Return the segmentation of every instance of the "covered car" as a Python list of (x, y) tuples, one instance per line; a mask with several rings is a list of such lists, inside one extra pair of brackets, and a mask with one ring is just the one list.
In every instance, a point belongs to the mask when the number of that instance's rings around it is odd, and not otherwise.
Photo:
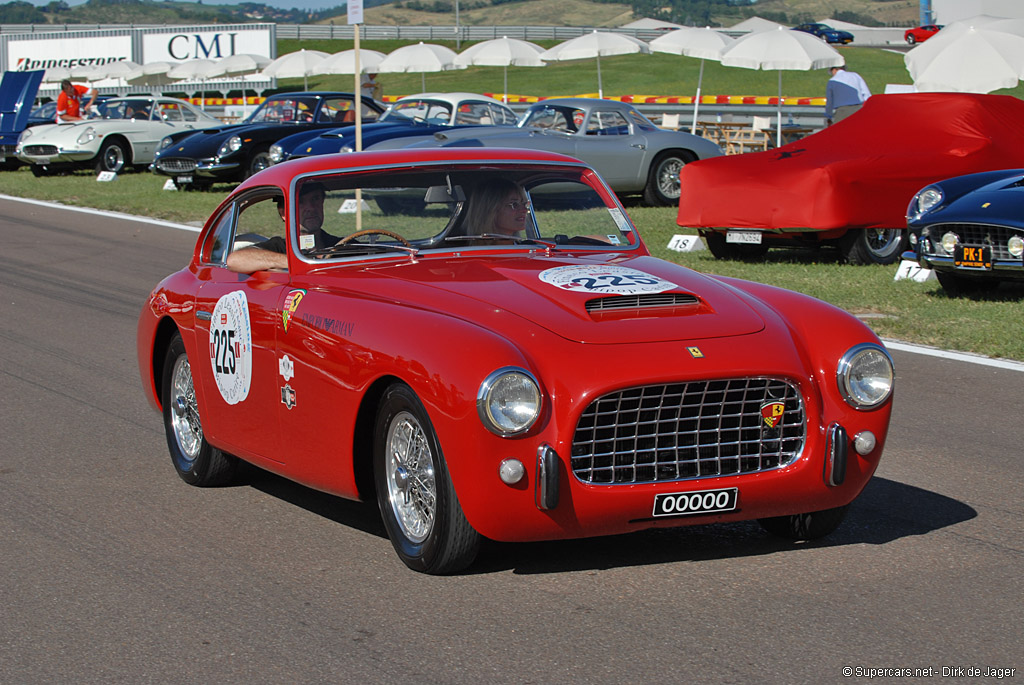
[(71, 169), (84, 168), (117, 173), (134, 166), (147, 165), (152, 162), (161, 140), (172, 132), (190, 132), (221, 125), (219, 120), (187, 102), (175, 98), (128, 97), (106, 100), (101, 108), (95, 108), (88, 119), (69, 123), (65, 122), (28, 128), (20, 135), (17, 150), (18, 159), (30, 164), (35, 175), (45, 175)]
[[(377, 121), (361, 128), (363, 150), (382, 141), (419, 136), (427, 136), (444, 129), (471, 126), (515, 126), (518, 122), (516, 115), (508, 106), (493, 98), (473, 93), (456, 92), (450, 93), (436, 93), (432, 92), (406, 96), (395, 101)], [(356, 150), (355, 131), (350, 127), (321, 131), (301, 132), (283, 139), (271, 146), (270, 157), (273, 164), (300, 157), (351, 151)]]
[[(354, 125), (356, 97), (350, 93), (336, 92), (290, 92), (270, 96), (242, 123), (215, 127), (194, 135), (168, 137), (162, 141), (151, 170), (158, 174), (170, 176), (178, 187), (208, 187), (215, 182), (238, 182), (270, 165), (269, 148), (284, 137), (300, 132), (327, 129)], [(371, 98), (362, 97), (362, 121), (374, 122), (385, 107)]]
[(907, 215), (912, 252), (903, 256), (916, 260), (924, 267), (933, 269), (942, 287), (952, 295), (982, 291), (997, 287), (1001, 281), (1024, 281), (1024, 169), (1008, 169), (967, 175), (943, 180), (925, 187), (915, 195), (908, 208)]
[(551, 98), (531, 105), (523, 115), (517, 129), (482, 127), (450, 131), (440, 131), (431, 136), (387, 141), (364, 148), (377, 150), (401, 147), (511, 147), (567, 154), (583, 161), (595, 168), (619, 195), (641, 194), (649, 205), (673, 205), (679, 200), (679, 171), (691, 162), (721, 155), (721, 149), (710, 141), (684, 132), (661, 129), (629, 103), (587, 98)]
[(677, 219), (679, 226), (698, 228), (716, 257), (727, 258), (765, 251), (769, 247), (801, 247), (838, 246), (844, 259), (852, 263), (891, 263), (898, 260), (906, 239), (906, 207), (916, 192), (929, 183), (958, 174), (1019, 166), (1024, 148), (1024, 102), (1012, 96), (957, 93), (914, 93), (871, 96), (855, 114), (806, 138), (767, 151), (713, 159), (686, 166), (681, 175), (682, 188)]
[[(769, 532), (799, 540), (825, 535), (834, 529), (880, 463), (890, 417), (893, 370), (889, 355), (868, 327), (840, 309), (803, 295), (755, 283), (707, 276), (651, 256), (614, 193), (589, 166), (569, 157), (533, 151), (491, 148), (386, 151), (317, 156), (272, 166), (237, 187), (209, 217), (187, 265), (158, 284), (144, 303), (137, 328), (138, 361), (145, 394), (162, 416), (173, 467), (184, 481), (200, 486), (229, 482), (239, 459), (342, 498), (376, 500), (397, 555), (411, 568), (431, 573), (453, 572), (471, 563), (483, 538), (512, 542), (572, 538), (723, 521), (759, 520)], [(375, 208), (375, 197), (419, 198), (420, 212), (387, 216)], [(252, 259), (280, 264), (275, 270), (242, 269)]]

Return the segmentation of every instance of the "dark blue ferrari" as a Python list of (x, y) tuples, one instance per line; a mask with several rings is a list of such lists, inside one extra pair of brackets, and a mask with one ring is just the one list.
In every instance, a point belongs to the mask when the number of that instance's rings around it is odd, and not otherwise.
[(904, 254), (904, 258), (917, 260), (921, 266), (933, 269), (942, 287), (952, 296), (995, 288), (1001, 281), (1024, 280), (1024, 168), (971, 174), (948, 179), (927, 186), (916, 194), (909, 205), (907, 214), (911, 245), (914, 252)]

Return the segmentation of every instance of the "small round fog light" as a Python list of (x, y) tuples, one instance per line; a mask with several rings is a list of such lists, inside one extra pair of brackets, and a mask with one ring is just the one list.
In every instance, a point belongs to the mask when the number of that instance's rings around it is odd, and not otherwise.
[(958, 235), (952, 232), (948, 232), (943, 235), (941, 242), (941, 245), (944, 251), (949, 254), (953, 253), (956, 245), (960, 242)]
[(1020, 236), (1014, 235), (1007, 241), (1007, 249), (1011, 255), (1017, 258), (1021, 258), (1024, 253), (1024, 239)]
[(910, 245), (915, 246), (917, 245), (918, 241), (918, 237), (916, 234), (912, 233), (909, 236), (909, 241)]
[(499, 467), (499, 477), (506, 485), (513, 485), (519, 482), (524, 477), (525, 473), (524, 465), (519, 460), (510, 458), (502, 461)]
[(854, 438), (853, 442), (854, 448), (858, 454), (865, 456), (869, 454), (875, 449), (877, 442), (876, 438), (871, 431), (864, 431), (857, 434)]

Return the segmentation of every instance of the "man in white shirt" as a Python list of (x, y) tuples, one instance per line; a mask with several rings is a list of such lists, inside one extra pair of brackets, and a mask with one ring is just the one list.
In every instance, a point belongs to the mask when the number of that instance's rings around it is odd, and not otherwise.
[(872, 95), (865, 81), (859, 74), (846, 70), (844, 65), (830, 68), (831, 77), (827, 84), (825, 117), (829, 125), (845, 118), (857, 110)]

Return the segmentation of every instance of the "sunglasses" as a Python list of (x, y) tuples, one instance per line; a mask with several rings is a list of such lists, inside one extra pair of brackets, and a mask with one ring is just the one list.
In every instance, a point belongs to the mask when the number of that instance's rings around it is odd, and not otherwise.
[(532, 206), (532, 203), (528, 201), (514, 201), (503, 204), (507, 207), (513, 211), (517, 211), (521, 209), (530, 210)]

